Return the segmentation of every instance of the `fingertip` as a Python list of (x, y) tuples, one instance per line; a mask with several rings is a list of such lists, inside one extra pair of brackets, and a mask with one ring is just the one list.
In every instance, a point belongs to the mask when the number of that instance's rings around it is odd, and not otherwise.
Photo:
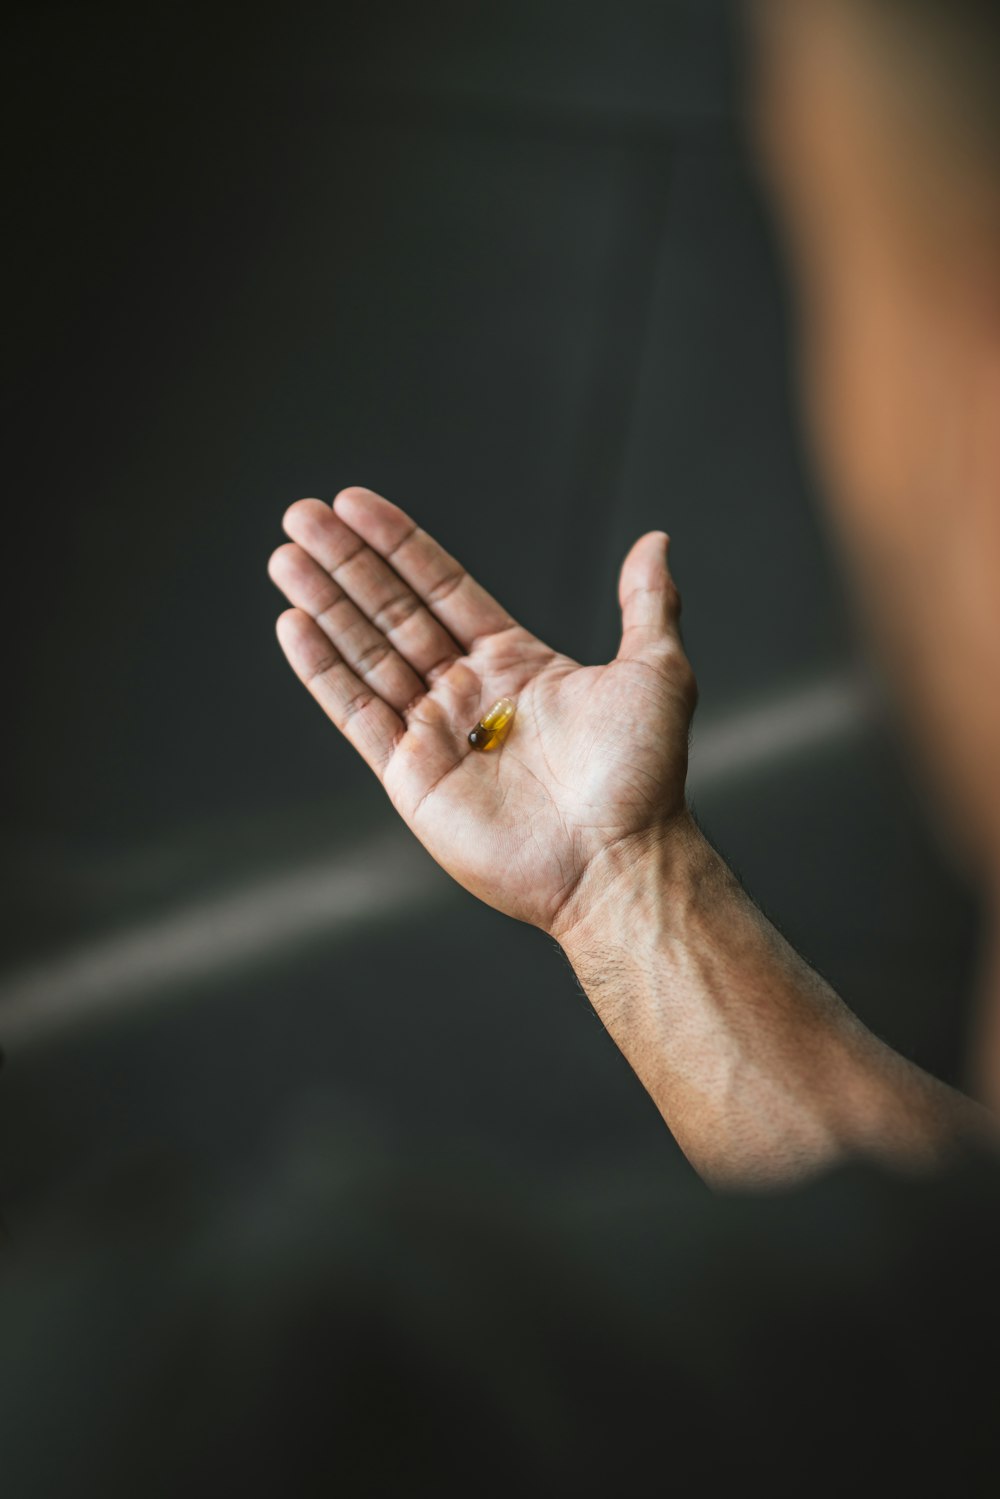
[(671, 542), (670, 536), (664, 530), (652, 530), (641, 534), (633, 543), (627, 555), (631, 555), (636, 552), (650, 550), (668, 550)]
[(669, 538), (664, 531), (652, 531), (641, 534), (632, 544), (622, 562), (621, 571), (622, 579), (635, 574), (637, 570), (642, 573), (651, 567), (659, 568), (665, 561), (669, 547)]
[(654, 530), (643, 535), (636, 544), (636, 549), (642, 558), (645, 567), (652, 569), (654, 575), (665, 573), (670, 576), (670, 556), (671, 538), (664, 530)]
[(280, 545), (273, 551), (268, 559), (267, 568), (268, 575), (273, 582), (280, 586), (279, 578), (286, 573), (297, 554), (301, 553), (301, 548), (295, 543), (290, 541)]
[(283, 644), (290, 642), (301, 637), (304, 625), (310, 623), (309, 618), (302, 610), (293, 607), (283, 611), (276, 620), (276, 631), (279, 641)]
[(304, 497), (295, 501), (287, 507), (282, 519), (282, 529), (291, 534), (296, 528), (296, 522), (307, 518), (319, 507), (324, 511), (329, 512), (330, 507), (321, 500), (315, 497)]
[(334, 511), (346, 519), (351, 512), (368, 511), (372, 508), (372, 501), (384, 503), (389, 503), (374, 491), (364, 486), (347, 486), (336, 494), (332, 503)]
[(300, 509), (310, 509), (318, 505), (322, 505), (326, 508), (323, 501), (315, 496), (307, 496), (298, 499), (291, 503), (287, 508), (285, 512), (286, 516)]
[(414, 529), (415, 523), (409, 515), (393, 502), (372, 490), (359, 486), (354, 486), (340, 491), (334, 500), (334, 512), (339, 519), (376, 550), (384, 555), (398, 544), (408, 532)]

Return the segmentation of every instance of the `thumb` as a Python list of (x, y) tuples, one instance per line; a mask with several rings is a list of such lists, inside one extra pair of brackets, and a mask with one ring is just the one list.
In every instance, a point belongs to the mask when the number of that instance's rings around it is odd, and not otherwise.
[(661, 653), (664, 647), (679, 647), (680, 597), (671, 577), (668, 566), (669, 537), (663, 531), (652, 531), (641, 536), (632, 546), (622, 566), (619, 582), (619, 600), (622, 613), (623, 630), (618, 659), (638, 659), (648, 655)]

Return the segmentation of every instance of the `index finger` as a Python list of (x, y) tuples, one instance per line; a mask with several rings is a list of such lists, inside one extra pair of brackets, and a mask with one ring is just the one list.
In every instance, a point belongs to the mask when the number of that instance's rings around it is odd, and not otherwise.
[(387, 561), (468, 652), (481, 638), (516, 626), (514, 619), (462, 566), (397, 505), (368, 489), (353, 486), (340, 492), (333, 501), (334, 512), (375, 551)]

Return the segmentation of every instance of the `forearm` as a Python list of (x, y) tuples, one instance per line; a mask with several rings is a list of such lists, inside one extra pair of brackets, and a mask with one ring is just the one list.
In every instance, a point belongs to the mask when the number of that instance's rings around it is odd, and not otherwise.
[(651, 1095), (682, 1148), (702, 1175), (718, 1184), (778, 1182), (809, 1173), (843, 1156), (864, 1152), (904, 1163), (934, 1160), (964, 1135), (983, 1132), (985, 1117), (978, 1107), (911, 1064), (874, 1037), (765, 919), (691, 819), (685, 815), (664, 838), (611, 851), (569, 900), (555, 934), (599, 1016)]

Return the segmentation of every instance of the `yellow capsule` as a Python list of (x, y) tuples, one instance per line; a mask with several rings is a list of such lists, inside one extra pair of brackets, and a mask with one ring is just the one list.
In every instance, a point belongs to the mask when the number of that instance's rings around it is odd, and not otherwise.
[(516, 711), (515, 702), (509, 698), (504, 697), (497, 701), (470, 732), (468, 738), (470, 745), (477, 749), (487, 751), (499, 746), (507, 736)]

